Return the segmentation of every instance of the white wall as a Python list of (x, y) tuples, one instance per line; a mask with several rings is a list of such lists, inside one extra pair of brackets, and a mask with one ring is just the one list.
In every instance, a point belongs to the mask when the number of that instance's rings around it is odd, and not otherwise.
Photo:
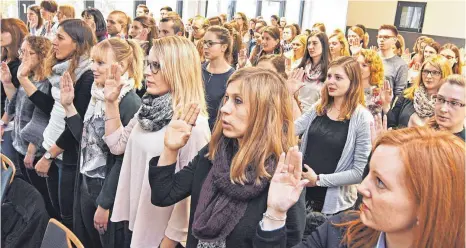
[(307, 0), (305, 4), (304, 11), (302, 27), (303, 30), (308, 28), (310, 29), (314, 23), (320, 22), (325, 23), (326, 27), (327, 33), (328, 34), (332, 33), (335, 29), (339, 28), (344, 31), (346, 28), (346, 24), (348, 5), (348, 0)]

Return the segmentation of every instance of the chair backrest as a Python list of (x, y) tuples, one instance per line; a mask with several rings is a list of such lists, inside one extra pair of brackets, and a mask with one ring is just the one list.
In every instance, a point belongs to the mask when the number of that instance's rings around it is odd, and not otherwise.
[(4, 198), (9, 188), (9, 186), (13, 180), (16, 172), (16, 169), (12, 161), (7, 157), (3, 154), (0, 154), (1, 160), (1, 181), (0, 188), (1, 192), (0, 199), (1, 203), (3, 203)]
[(49, 222), (46, 229), (43, 241), (42, 240), (41, 248), (72, 248), (72, 242), (75, 248), (85, 248), (80, 241), (75, 235), (72, 231), (71, 231), (65, 226), (55, 219), (51, 218)]

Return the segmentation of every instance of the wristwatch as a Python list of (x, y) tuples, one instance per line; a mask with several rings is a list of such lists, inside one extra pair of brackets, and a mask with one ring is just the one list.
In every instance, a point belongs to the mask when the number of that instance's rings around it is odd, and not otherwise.
[(51, 156), (53, 155), (48, 151), (44, 154), (44, 158), (48, 160), (50, 160), (55, 159)]
[(318, 187), (322, 186), (320, 184), (320, 177), (321, 176), (317, 175), (316, 186), (320, 186)]

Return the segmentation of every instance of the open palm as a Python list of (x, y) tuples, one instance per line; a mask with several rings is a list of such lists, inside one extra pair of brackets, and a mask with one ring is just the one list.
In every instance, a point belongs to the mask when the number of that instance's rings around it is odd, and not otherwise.
[(73, 104), (74, 96), (74, 87), (73, 82), (69, 73), (65, 72), (60, 81), (60, 100), (61, 104), (65, 107), (69, 106)]
[(280, 157), (277, 167), (270, 184), (267, 203), (268, 207), (280, 212), (287, 212), (298, 200), (303, 189), (308, 182), (308, 179), (301, 180), (302, 172), (302, 155), (297, 146), (289, 149), (286, 155), (283, 153)]
[(181, 106), (176, 108), (174, 115), (171, 122), (169, 124), (167, 129), (165, 133), (164, 142), (165, 147), (173, 151), (177, 151), (186, 145), (190, 137), (192, 128), (196, 122), (196, 120), (199, 114), (200, 110), (197, 103), (193, 103), (186, 106), (182, 111)]
[(113, 102), (117, 101), (121, 91), (123, 84), (121, 84), (121, 75), (122, 71), (121, 67), (117, 64), (112, 64), (111, 69), (110, 67), (107, 71), (107, 79), (105, 80), (104, 93), (105, 100), (109, 102)]
[(3, 62), (1, 62), (1, 66), (0, 69), (1, 75), (0, 79), (4, 86), (5, 88), (7, 85), (11, 85), (12, 76), (8, 66), (7, 63)]

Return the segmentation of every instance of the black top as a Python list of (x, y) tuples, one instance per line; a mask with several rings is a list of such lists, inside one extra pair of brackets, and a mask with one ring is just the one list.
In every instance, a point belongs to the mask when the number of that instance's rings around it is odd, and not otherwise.
[[(20, 84), (18, 79), (17, 76), (17, 72), (21, 62), (19, 59), (15, 59), (17, 60), (11, 61), (7, 64), (11, 74), (12, 78), (12, 82), (16, 89), (17, 88), (18, 88)], [(3, 85), (2, 83), (1, 86), (1, 105), (1, 115), (2, 117), (5, 111), (4, 106), (5, 106), (5, 102), (7, 98)]]
[[(331, 174), (335, 172), (337, 165), (339, 161), (345, 145), (348, 133), (349, 125), (349, 121), (335, 121), (330, 119), (326, 114), (315, 118), (310, 126), (308, 134), (308, 140), (303, 162), (312, 168), (316, 174)], [(314, 201), (323, 204), (325, 199), (327, 188), (325, 187), (319, 187), (308, 187), (306, 190), (306, 202)]]
[[(109, 152), (107, 156), (106, 165), (106, 177), (100, 193), (96, 200), (97, 204), (106, 209), (111, 209), (113, 205), (115, 197), (122, 163), (123, 159), (123, 155), (114, 155)], [(134, 116), (139, 109), (141, 104), (141, 100), (135, 91), (129, 91), (122, 99), (119, 104), (120, 118), (123, 126), (126, 126)], [(80, 144), (83, 130), (83, 120), (80, 114), (77, 114), (73, 116), (65, 119), (68, 127), (73, 136), (73, 139)], [(80, 179), (81, 174), (79, 168), (77, 171), (77, 178)], [(79, 184), (82, 180), (75, 180)], [(76, 187), (76, 189), (80, 189), (80, 187)]]
[(387, 114), (387, 126), (389, 127), (396, 128), (400, 128), (407, 127), (410, 119), (411, 115), (415, 113), (414, 105), (412, 100), (406, 98), (401, 95), (397, 98), (395, 105)]
[[(74, 92), (75, 96), (73, 102), (77, 111), (80, 116), (84, 116), (85, 114), (91, 98), (91, 89), (94, 79), (93, 72), (89, 70), (81, 75), (74, 86)], [(65, 129), (58, 139), (55, 142), (57, 146), (64, 150), (63, 155), (63, 160), (64, 164), (70, 164), (74, 165), (77, 163), (78, 159), (79, 142), (73, 138), (73, 136), (68, 125), (66, 125)], [(55, 101), (51, 94), (51, 87), (49, 93), (47, 94), (37, 90), (29, 97), (32, 102), (47, 115), (50, 115)]]
[(455, 135), (462, 139), (464, 142), (465, 140), (465, 130), (463, 127), (463, 130), (461, 132), (455, 133)]
[(207, 67), (208, 63), (204, 63), (202, 66), (202, 74), (206, 92), (206, 98), (207, 108), (209, 116), (209, 126), (212, 131), (214, 125), (217, 118), (219, 107), (221, 104), (222, 99), (225, 94), (226, 90), (226, 84), (229, 78), (234, 72), (234, 68), (230, 68), (230, 70), (222, 74), (212, 74), (207, 71)]
[[(162, 207), (171, 206), (191, 195), (191, 199), (187, 248), (196, 248), (198, 241), (192, 234), (192, 226), (194, 214), (195, 213), (203, 183), (209, 172), (212, 167), (212, 162), (205, 156), (208, 152), (208, 145), (200, 150), (197, 156), (186, 166), (181, 170), (175, 174), (176, 163), (166, 166), (157, 166), (159, 157), (153, 158), (149, 164), (149, 180), (151, 188), (151, 201), (154, 205)], [(257, 224), (260, 222), (267, 207), (268, 186), (262, 194), (248, 203), (247, 208), (243, 216), (230, 234), (226, 237), (226, 247), (231, 248), (253, 247), (253, 241)], [(286, 230), (286, 236), (288, 239), (284, 246), (291, 247), (301, 242), (303, 235), (305, 224), (305, 217), (304, 194), (302, 194), (299, 200), (287, 213)]]
[[(315, 231), (304, 240), (292, 248), (347, 248), (347, 246), (340, 243), (346, 230), (345, 228), (335, 226), (334, 224), (343, 223), (354, 220), (359, 216), (356, 214), (349, 214), (345, 212), (331, 217)], [(256, 235), (254, 239), (254, 248), (285, 248), (287, 240), (286, 230), (286, 226), (273, 231), (263, 231), (258, 224)]]

